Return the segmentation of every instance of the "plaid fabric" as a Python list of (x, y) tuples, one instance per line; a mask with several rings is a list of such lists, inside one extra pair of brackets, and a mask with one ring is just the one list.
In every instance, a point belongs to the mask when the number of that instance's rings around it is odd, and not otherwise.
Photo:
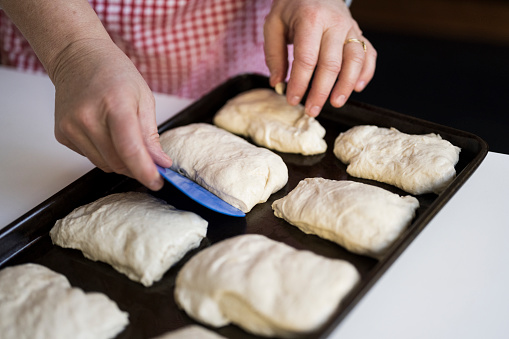
[[(268, 75), (268, 70), (265, 64), (263, 50), (263, 22), (270, 9), (271, 0), (98, 0), (88, 0), (113, 40), (131, 59), (154, 91), (192, 98), (197, 98), (230, 77), (241, 73), (254, 72)], [(44, 72), (43, 67), (25, 39), (4, 13), (0, 10), (0, 51), (3, 64), (10, 65), (22, 70), (36, 72)]]

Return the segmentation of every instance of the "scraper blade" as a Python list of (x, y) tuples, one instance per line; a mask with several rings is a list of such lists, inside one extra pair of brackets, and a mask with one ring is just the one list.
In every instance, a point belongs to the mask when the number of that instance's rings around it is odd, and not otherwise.
[(159, 172), (165, 179), (190, 198), (205, 207), (222, 214), (238, 217), (245, 217), (245, 213), (229, 204), (224, 201), (198, 184), (187, 178), (168, 168), (164, 168), (160, 166), (156, 165)]

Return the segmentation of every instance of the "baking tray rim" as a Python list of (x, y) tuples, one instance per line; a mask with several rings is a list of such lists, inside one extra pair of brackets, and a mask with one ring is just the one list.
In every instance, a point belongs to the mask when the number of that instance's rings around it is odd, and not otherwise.
[[(462, 137), (471, 139), (478, 144), (479, 149), (472, 160), (467, 164), (448, 187), (434, 200), (425, 213), (413, 221), (412, 231), (404, 237), (399, 238), (384, 258), (378, 262), (365, 278), (354, 289), (343, 301), (346, 306), (339, 315), (329, 320), (320, 330), (319, 338), (327, 338), (371, 288), (410, 244), (469, 178), (483, 161), (488, 152), (488, 146), (486, 142), (475, 134), (414, 117), (383, 108), (349, 99), (347, 106), (381, 112), (392, 118), (399, 119), (403, 117), (411, 124), (417, 124), (440, 133), (440, 131)], [(105, 174), (99, 168), (94, 168), (57, 192), (0, 230), (0, 242), (2, 251), (0, 255), (0, 268), (17, 255), (25, 250), (45, 236), (47, 232), (37, 232), (22, 234), (15, 234), (26, 222), (52, 209), (63, 196), (75, 191), (88, 182), (100, 178), (100, 180), (111, 182), (110, 190), (121, 185), (126, 181), (132, 179), (113, 174)], [(266, 79), (266, 77), (256, 74), (243, 74), (229, 80), (217, 87), (210, 93), (192, 103), (164, 122), (159, 125), (159, 131), (163, 131), (175, 121), (181, 118), (186, 111), (191, 111), (209, 96), (220, 88), (234, 82), (255, 77)], [(8, 255), (2, 254), (6, 252), (2, 242), (10, 236), (23, 241), (18, 243), (11, 243), (11, 248), (7, 249)]]

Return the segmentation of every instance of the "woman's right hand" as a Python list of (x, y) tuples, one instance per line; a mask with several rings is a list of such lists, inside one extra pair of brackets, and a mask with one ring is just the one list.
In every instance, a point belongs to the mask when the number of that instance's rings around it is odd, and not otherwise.
[(159, 190), (164, 183), (153, 162), (165, 167), (171, 166), (171, 159), (161, 150), (155, 116), (155, 104), (152, 92), (129, 58), (109, 39), (81, 40), (70, 45), (53, 60), (51, 77), (55, 85), (55, 136), (60, 143), (85, 156), (98, 167), (107, 172), (114, 172), (126, 175), (136, 179), (151, 190)]
[(155, 117), (155, 106), (153, 94), (133, 63), (127, 57), (112, 41), (95, 12), (86, 0), (0, 0), (0, 4), (28, 41), (47, 71), (55, 86), (55, 135), (58, 141), (75, 151), (87, 157), (97, 166), (107, 172), (116, 172), (135, 178), (150, 189), (156, 190), (162, 187), (163, 181), (156, 168), (154, 162), (164, 167), (171, 167), (171, 159), (162, 151), (159, 141)]

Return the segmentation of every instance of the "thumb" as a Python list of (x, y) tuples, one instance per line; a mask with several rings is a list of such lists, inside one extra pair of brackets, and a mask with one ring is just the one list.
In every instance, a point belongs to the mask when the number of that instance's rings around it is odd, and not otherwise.
[(152, 104), (140, 111), (139, 119), (141, 128), (142, 137), (148, 152), (154, 162), (162, 167), (169, 167), (172, 165), (172, 161), (170, 157), (163, 151), (160, 141), (159, 134), (157, 130), (157, 126), (155, 109), (155, 105)]
[(161, 166), (166, 168), (171, 167), (172, 163), (171, 159), (163, 150), (160, 143), (159, 135), (156, 131), (156, 133), (151, 135), (148, 139), (145, 139), (145, 141), (148, 151), (155, 163)]

